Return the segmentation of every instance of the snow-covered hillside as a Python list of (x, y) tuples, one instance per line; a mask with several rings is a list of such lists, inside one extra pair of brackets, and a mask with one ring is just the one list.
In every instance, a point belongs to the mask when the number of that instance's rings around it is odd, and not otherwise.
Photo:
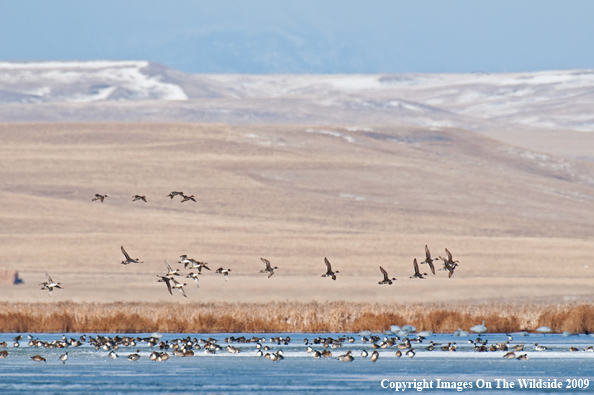
[(88, 62), (38, 62), (14, 63), (4, 62), (0, 63), (0, 103), (32, 103), (55, 102), (90, 102), (104, 100), (187, 100), (188, 98), (180, 86), (166, 82), (158, 75), (152, 75), (144, 71), (149, 65), (148, 61), (90, 61)]
[[(594, 131), (594, 70), (572, 70), (495, 74), (478, 73), (458, 74), (340, 75), (191, 75), (147, 61), (90, 61), (86, 62), (54, 62), (0, 63), (0, 119), (7, 121), (92, 121), (111, 120), (255, 123), (349, 124), (354, 125), (387, 124), (408, 124), (427, 127), (461, 127), (477, 131), (531, 129)], [(71, 111), (74, 104), (78, 111)]]

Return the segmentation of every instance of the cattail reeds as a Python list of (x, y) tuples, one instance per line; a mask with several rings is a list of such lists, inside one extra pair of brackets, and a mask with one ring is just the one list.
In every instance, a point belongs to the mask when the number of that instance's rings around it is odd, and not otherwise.
[(413, 324), (419, 331), (427, 330), (437, 333), (453, 332), (459, 328), (466, 330), (484, 320), (489, 332), (514, 332), (523, 330), (532, 331), (541, 326), (550, 326), (553, 332), (569, 331), (575, 333), (594, 332), (594, 304), (490, 304), (449, 306), (437, 304), (397, 305), (338, 302), (324, 303), (287, 302), (263, 304), (249, 303), (198, 303), (194, 304), (132, 303), (125, 302), (107, 303), (86, 303), (60, 302), (55, 304), (43, 303), (6, 303), (0, 306), (0, 332), (24, 332), (137, 333), (144, 332), (187, 333), (243, 332), (247, 333), (331, 332), (355, 333), (364, 330), (379, 332), (389, 329), (391, 325)]

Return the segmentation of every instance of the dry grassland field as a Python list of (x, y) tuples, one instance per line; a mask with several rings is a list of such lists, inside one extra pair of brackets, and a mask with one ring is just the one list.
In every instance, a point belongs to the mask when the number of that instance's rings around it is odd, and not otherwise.
[[(244, 303), (337, 301), (388, 304), (551, 303), (591, 302), (594, 271), (594, 163), (517, 148), (464, 129), (406, 127), (278, 126), (153, 123), (24, 123), (0, 125), (0, 269), (9, 273), (17, 270), (24, 283), (19, 285), (0, 284), (1, 302), (215, 302)], [(165, 274), (164, 261), (186, 273), (177, 261), (182, 253), (209, 264), (212, 271), (201, 274), (199, 289), (190, 278), (185, 279), (187, 299), (175, 290), (171, 296), (156, 276)], [(422, 262), (426, 243), (436, 258), (448, 248), (460, 263), (451, 279), (441, 270), (425, 279), (412, 279), (414, 258)], [(39, 288), (46, 272), (64, 285), (50, 296)], [(339, 272), (337, 281), (323, 277), (325, 256)], [(121, 246), (145, 263), (122, 265)], [(197, 203), (166, 198), (172, 190), (195, 196)], [(271, 278), (258, 272), (265, 267), (259, 257), (268, 258), (277, 269)], [(396, 281), (393, 286), (379, 285), (381, 264)], [(214, 272), (218, 267), (232, 268), (228, 281)], [(95, 193), (108, 194), (104, 203), (90, 201)], [(134, 194), (146, 195), (148, 202), (131, 202)]]

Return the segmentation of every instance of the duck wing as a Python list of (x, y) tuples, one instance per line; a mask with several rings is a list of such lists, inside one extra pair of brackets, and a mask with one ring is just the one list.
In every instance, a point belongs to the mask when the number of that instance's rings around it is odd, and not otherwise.
[(449, 260), (451, 263), (452, 259), (452, 255), (447, 248), (445, 250), (447, 254), (448, 258), (448, 262)]
[(46, 271), (45, 275), (48, 282), (48, 284), (52, 284), (53, 282), (51, 278), (47, 272)]
[(429, 266), (433, 274), (435, 275), (435, 268), (432, 260), (431, 259), (427, 261), (427, 263)]
[(415, 258), (413, 262), (414, 270), (415, 271), (414, 276), (420, 276), (420, 274), (418, 264), (416, 258)]
[(186, 296), (185, 292), (182, 287), (177, 288), (179, 289), (183, 296), (187, 298), (187, 294)]
[(127, 260), (132, 260), (128, 254), (125, 250), (123, 246), (121, 246), (121, 250)]
[(173, 271), (171, 267), (170, 268), (170, 264), (169, 266), (167, 262), (165, 259), (164, 264), (170, 274)]
[(324, 258), (325, 262), (325, 264), (327, 267), (327, 271), (328, 273), (332, 272), (331, 265), (329, 261), (326, 259), (328, 258)]
[(427, 245), (425, 246), (426, 260), (427, 262), (431, 261), (431, 255)]
[(380, 268), (379, 266), (381, 272), (383, 273), (384, 279), (385, 280), (389, 280), (387, 272), (380, 266)]
[(271, 266), (270, 262), (266, 259), (265, 258), (261, 258), (261, 260), (265, 263), (266, 267), (266, 270), (271, 270)]

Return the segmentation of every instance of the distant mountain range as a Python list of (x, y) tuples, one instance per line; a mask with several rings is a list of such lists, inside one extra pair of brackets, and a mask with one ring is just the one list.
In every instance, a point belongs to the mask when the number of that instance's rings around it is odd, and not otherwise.
[(71, 62), (0, 62), (0, 122), (46, 121), (145, 121), (210, 122), (240, 124), (301, 124), (392, 125), (407, 124), (428, 127), (460, 127), (476, 131), (511, 130), (521, 129), (594, 131), (594, 70), (572, 70), (494, 74), (480, 73), (458, 74), (340, 75), (253, 75), (189, 74), (147, 61), (75, 61)]

